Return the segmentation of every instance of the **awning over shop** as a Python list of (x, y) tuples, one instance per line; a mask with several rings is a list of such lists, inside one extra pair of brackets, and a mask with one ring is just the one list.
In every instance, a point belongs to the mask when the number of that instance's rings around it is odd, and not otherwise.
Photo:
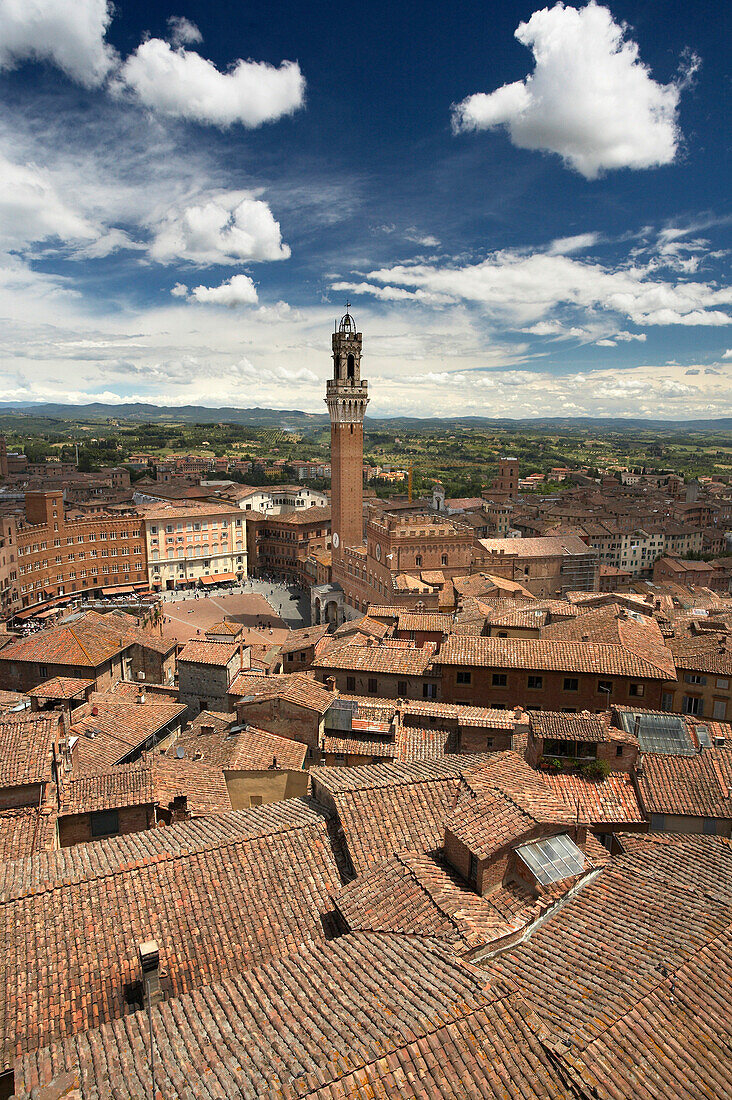
[(126, 595), (131, 594), (135, 591), (132, 585), (120, 585), (122, 586), (117, 586), (102, 588), (102, 596)]
[(203, 575), (200, 579), (203, 584), (207, 586), (224, 582), (232, 582), (237, 580), (236, 574), (232, 572), (226, 572), (224, 573), (209, 575)]

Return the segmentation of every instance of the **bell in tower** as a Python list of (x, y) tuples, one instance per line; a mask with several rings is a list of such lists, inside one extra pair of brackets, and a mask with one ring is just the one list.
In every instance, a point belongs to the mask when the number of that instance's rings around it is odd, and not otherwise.
[(362, 334), (358, 332), (347, 302), (345, 315), (341, 319), (332, 335), (333, 377), (327, 381), (326, 399), (331, 423), (331, 529), (332, 559), (334, 563), (341, 560), (344, 546), (360, 546), (363, 541), (363, 422), (368, 399), (368, 383), (361, 379)]
[(347, 310), (332, 337), (334, 368), (334, 382), (356, 386), (360, 384), (360, 365), (362, 342), (362, 334), (357, 332), (355, 322), (349, 311), (351, 303), (347, 303)]

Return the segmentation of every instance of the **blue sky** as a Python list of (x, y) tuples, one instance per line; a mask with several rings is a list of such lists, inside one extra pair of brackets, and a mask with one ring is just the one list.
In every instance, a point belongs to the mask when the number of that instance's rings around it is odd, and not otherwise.
[(171, 3), (92, 0), (0, 0), (0, 378), (3, 400), (133, 401), (321, 409), (332, 325), (347, 297), (364, 335), (364, 369), (371, 384), (372, 414), (623, 415), (678, 418), (730, 416), (729, 168), (728, 31), (718, 2), (628, 4), (540, 7), (536, 4)]

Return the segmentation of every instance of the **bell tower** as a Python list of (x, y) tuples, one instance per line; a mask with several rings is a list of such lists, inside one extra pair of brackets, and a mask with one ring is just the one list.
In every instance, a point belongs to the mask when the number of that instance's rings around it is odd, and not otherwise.
[(360, 546), (363, 542), (363, 423), (368, 397), (368, 383), (360, 377), (362, 345), (362, 334), (357, 331), (347, 303), (346, 312), (332, 336), (333, 377), (327, 381), (326, 399), (331, 425), (331, 503), (332, 561), (334, 565), (341, 560), (344, 546)]

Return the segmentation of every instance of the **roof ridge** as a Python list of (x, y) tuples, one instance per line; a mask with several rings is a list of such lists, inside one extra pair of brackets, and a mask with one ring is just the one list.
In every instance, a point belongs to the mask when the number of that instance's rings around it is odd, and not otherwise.
[(94, 661), (76, 633), (73, 627), (69, 626), (68, 628), (69, 632), (74, 638), (89, 662), (94, 666)]
[[(452, 914), (446, 911), (439, 903), (433, 894), (414, 869), (405, 861), (403, 857), (409, 849), (402, 852), (396, 852), (395, 857), (405, 868), (416, 882), (422, 891), (426, 894), (430, 901), (447, 919), (454, 929), (459, 939), (465, 940), (457, 921)], [(427, 853), (411, 852), (408, 854), (421, 855), (426, 855)], [(417, 932), (412, 934), (419, 935)]]

